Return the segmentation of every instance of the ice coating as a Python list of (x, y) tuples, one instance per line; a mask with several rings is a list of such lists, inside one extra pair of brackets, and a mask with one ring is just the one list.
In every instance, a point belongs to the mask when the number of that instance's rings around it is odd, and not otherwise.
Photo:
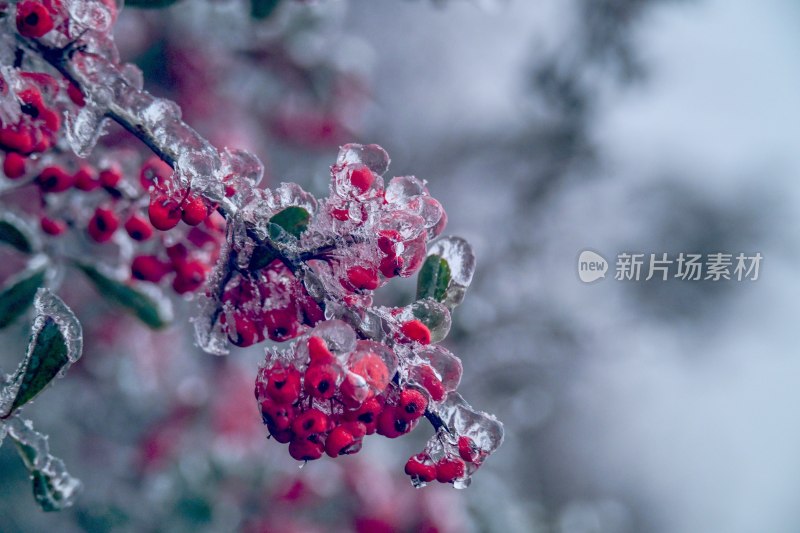
[(425, 365), (429, 366), (434, 370), (446, 392), (455, 391), (458, 387), (463, 372), (463, 368), (460, 359), (445, 348), (436, 344), (435, 346), (427, 346), (420, 349), (416, 350), (415, 355), (419, 360), (419, 364), (410, 372), (410, 378), (420, 380), (417, 370), (418, 365)]
[(378, 176), (382, 176), (388, 169), (390, 162), (389, 154), (381, 147), (375, 144), (364, 145), (356, 144), (347, 144), (342, 146), (338, 154), (336, 163), (340, 166), (356, 165), (363, 164)]
[(34, 430), (32, 423), (28, 420), (23, 420), (16, 415), (3, 423), (4, 430), (0, 430), (0, 435), (5, 430), (9, 436), (20, 446), (21, 454), (26, 465), (32, 476), (41, 475), (46, 481), (44, 489), (35, 484), (35, 496), (44, 510), (60, 510), (72, 505), (83, 486), (79, 480), (69, 475), (62, 460), (57, 458), (50, 454), (47, 437)]
[(79, 359), (82, 353), (83, 341), (83, 335), (81, 326), (77, 318), (58, 296), (48, 289), (39, 287), (34, 300), (34, 307), (37, 313), (31, 329), (31, 337), (25, 357), (15, 374), (6, 376), (4, 385), (0, 391), (0, 416), (8, 416), (13, 408), (22, 382), (22, 377), (33, 355), (39, 335), (49, 321), (55, 322), (65, 341), (67, 350), (67, 361), (59, 371), (57, 378), (63, 377), (70, 366)]
[(449, 307), (454, 307), (462, 302), (467, 288), (471, 283), (476, 265), (475, 257), (471, 246), (464, 238), (449, 236), (436, 241), (429, 247), (428, 255), (437, 255), (446, 260), (450, 269), (451, 280), (446, 292), (444, 303)]

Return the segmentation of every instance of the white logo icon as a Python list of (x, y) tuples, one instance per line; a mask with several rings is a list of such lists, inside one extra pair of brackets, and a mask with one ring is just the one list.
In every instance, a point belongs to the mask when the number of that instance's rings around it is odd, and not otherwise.
[(608, 262), (600, 255), (590, 250), (583, 250), (578, 259), (578, 274), (581, 281), (585, 283), (590, 283), (602, 278), (605, 278), (605, 274), (608, 269)]

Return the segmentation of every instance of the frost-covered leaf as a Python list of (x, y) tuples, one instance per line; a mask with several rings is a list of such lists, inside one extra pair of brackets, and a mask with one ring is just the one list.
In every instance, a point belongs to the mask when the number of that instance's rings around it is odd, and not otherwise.
[(31, 253), (38, 249), (40, 244), (37, 240), (35, 234), (26, 222), (18, 216), (8, 212), (0, 215), (0, 242), (13, 247), (19, 251), (25, 253)]
[(81, 482), (69, 475), (62, 460), (55, 457), (50, 454), (47, 437), (34, 430), (31, 422), (15, 416), (5, 423), (8, 433), (13, 440), (24, 463), (31, 475), (34, 497), (43, 511), (59, 511), (71, 505), (74, 501), (81, 488)]
[(431, 245), (428, 251), (429, 257), (437, 256), (447, 263), (450, 278), (442, 299), (436, 298), (451, 309), (460, 304), (463, 300), (467, 288), (471, 283), (476, 264), (475, 257), (471, 246), (464, 238), (448, 236), (440, 239)]
[(44, 283), (47, 269), (45, 259), (33, 261), (29, 268), (7, 281), (0, 294), (0, 328), (6, 327), (25, 312), (33, 301), (37, 291)]
[(440, 256), (434, 254), (428, 256), (420, 270), (417, 282), (417, 299), (431, 298), (440, 302), (444, 301), (451, 278), (450, 268), (447, 261)]
[(82, 328), (77, 318), (61, 299), (49, 290), (41, 288), (36, 294), (35, 306), (37, 311), (28, 348), (25, 357), (14, 374), (9, 379), (0, 393), (0, 418), (5, 418), (32, 399), (57, 377), (63, 376), (69, 366), (81, 356), (82, 348)]
[[(276, 214), (270, 218), (270, 224), (275, 225), (296, 238), (299, 238), (308, 227), (310, 219), (310, 213), (305, 209), (298, 206), (289, 206)], [(272, 233), (274, 228), (270, 227), (270, 236), (274, 238), (279, 236), (280, 232), (276, 235)]]
[(118, 304), (134, 315), (151, 328), (158, 329), (165, 327), (172, 319), (172, 308), (170, 303), (156, 287), (130, 283), (117, 279), (95, 267), (90, 265), (80, 263), (76, 266), (84, 273), (102, 295), (109, 300)]

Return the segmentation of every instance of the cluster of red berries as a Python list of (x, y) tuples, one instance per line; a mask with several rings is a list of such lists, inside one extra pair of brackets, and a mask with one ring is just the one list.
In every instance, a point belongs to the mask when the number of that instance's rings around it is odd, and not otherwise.
[[(83, 95), (74, 85), (59, 81), (47, 74), (21, 71), (9, 80), (0, 80), (0, 88), (4, 93), (13, 90), (20, 105), (19, 121), (0, 127), (0, 146), (5, 152), (2, 169), (8, 179), (33, 184), (39, 190), (43, 211), (39, 216), (41, 231), (50, 236), (61, 236), (71, 227), (84, 231), (92, 241), (102, 244), (110, 242), (123, 230), (130, 239), (150, 251), (136, 256), (131, 263), (132, 278), (157, 283), (174, 271), (172, 287), (179, 294), (196, 291), (203, 284), (211, 265), (216, 261), (224, 234), (224, 219), (214, 212), (214, 207), (198, 195), (185, 191), (176, 199), (171, 167), (156, 157), (150, 157), (141, 167), (139, 174), (140, 192), (125, 181), (120, 167), (112, 163), (94, 165), (85, 160), (76, 160), (60, 154), (46, 155), (55, 145), (61, 126), (60, 111), (55, 104), (84, 106)], [(38, 37), (41, 30), (52, 23), (53, 11), (62, 4), (26, 1), (18, 4), (18, 30), (25, 36)], [(89, 208), (80, 212), (69, 209), (46, 209), (50, 204), (65, 204), (51, 200), (70, 191), (83, 193), (81, 200)], [(177, 244), (165, 246), (162, 239), (153, 239), (155, 230), (167, 231), (176, 227), (182, 220), (189, 228)], [(150, 201), (145, 213), (142, 204), (143, 193), (149, 193)], [(55, 102), (52, 106), (45, 105), (44, 100)]]
[(237, 274), (226, 284), (222, 296), (222, 313), (219, 320), (230, 342), (242, 348), (263, 341), (267, 338), (277, 342), (287, 341), (303, 333), (308, 327), (312, 327), (324, 319), (324, 314), (318, 303), (311, 298), (302, 282), (296, 277), (282, 261), (276, 259), (266, 267), (249, 275)]
[(45, 99), (52, 101), (59, 91), (60, 86), (53, 77), (46, 74), (30, 72), (19, 72), (15, 79), (0, 78), (0, 91), (5, 97), (12, 89), (19, 103), (19, 116), (17, 121), (0, 127), (0, 147), (7, 151), (18, 154), (9, 169), (18, 176), (24, 175), (24, 163), (27, 155), (46, 151), (54, 146), (61, 126), (60, 111), (45, 104)]
[[(415, 455), (409, 458), (405, 466), (405, 473), (412, 478), (413, 482), (418, 485), (436, 480), (441, 483), (454, 483), (461, 480), (467, 479), (469, 475), (477, 469), (488, 454), (477, 445), (474, 439), (466, 435), (460, 435), (456, 437), (454, 446), (448, 446), (448, 450), (440, 453), (441, 457), (437, 460), (433, 459), (433, 454), (427, 451)], [(439, 448), (448, 439), (444, 438), (437, 443)]]
[(355, 332), (342, 322), (331, 320), (323, 323), (297, 342), (287, 353), (268, 353), (267, 359), (256, 380), (255, 394), (265, 423), (272, 437), (282, 443), (289, 443), (289, 453), (294, 459), (306, 461), (320, 458), (324, 454), (333, 457), (355, 453), (361, 449), (363, 437), (375, 433), (394, 439), (413, 430), (428, 407), (431, 396), (423, 387), (410, 383), (399, 385), (392, 380), (397, 370), (398, 358), (388, 346), (374, 341), (355, 339)]
[[(70, 38), (69, 14), (63, 0), (23, 0), (16, 5), (16, 16), (15, 20), (17, 31), (24, 37), (37, 39), (45, 36), (54, 29)], [(113, 23), (117, 16), (118, 12), (117, 6), (114, 0), (98, 0), (108, 16), (108, 23)]]

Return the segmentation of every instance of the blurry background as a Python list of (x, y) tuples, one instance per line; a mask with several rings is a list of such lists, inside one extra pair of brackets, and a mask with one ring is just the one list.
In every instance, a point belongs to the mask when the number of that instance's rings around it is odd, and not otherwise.
[[(86, 353), (77, 367), (28, 410), (38, 429), (51, 435), (51, 448), (86, 485), (75, 508), (52, 516), (37, 511), (24, 470), (11, 446), (0, 447), (0, 531), (503, 531), (570, 533), (788, 533), (800, 530), (800, 416), (800, 360), (796, 349), (799, 285), (796, 281), (800, 154), (800, 63), (800, 6), (792, 0), (513, 0), (490, 2), (408, 0), (283, 2), (261, 22), (251, 19), (247, 1), (186, 0), (165, 11), (124, 10), (116, 30), (122, 55), (143, 69), (148, 90), (178, 100), (187, 120), (216, 143), (255, 150), (268, 167), (267, 187), (287, 179), (323, 195), (338, 145), (347, 141), (378, 142), (393, 156), (390, 174), (423, 177), (449, 214), (448, 232), (471, 240), (479, 260), (476, 277), (445, 344), (465, 362), (461, 393), (475, 406), (496, 414), (506, 425), (506, 442), (463, 492), (440, 486), (413, 491), (402, 474), (403, 461), (427, 438), (426, 428), (397, 442), (371, 438), (360, 455), (297, 467), (281, 445), (265, 440), (252, 397), (252, 380), (264, 349), (240, 350), (222, 360), (195, 351), (188, 327), (155, 334), (100, 304), (79, 282), (66, 293), (88, 330)], [(757, 282), (623, 282), (609, 278), (588, 286), (577, 279), (576, 255), (588, 247), (612, 260), (620, 252), (761, 253), (764, 258)], [(23, 346), (25, 325), (3, 335), (2, 367), (12, 369)], [(414, 284), (406, 283), (385, 295), (385, 301), (402, 302), (411, 296)]]

